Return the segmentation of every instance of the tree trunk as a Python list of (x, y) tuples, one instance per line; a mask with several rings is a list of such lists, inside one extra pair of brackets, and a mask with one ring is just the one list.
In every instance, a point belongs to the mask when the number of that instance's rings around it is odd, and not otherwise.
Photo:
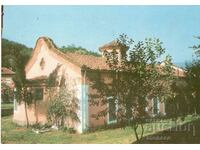
[(29, 122), (27, 110), (27, 106), (26, 101), (24, 101), (25, 111), (26, 121), (26, 125), (28, 129), (29, 126)]
[(139, 123), (138, 124), (134, 124), (133, 126), (134, 132), (137, 142), (138, 143), (140, 143), (140, 141), (143, 137), (144, 132), (144, 128), (142, 123), (140, 124), (142, 129), (142, 134), (141, 132), (140, 138), (137, 132), (138, 125)]
[(137, 142), (139, 141), (138, 132), (137, 134), (137, 130), (134, 126), (134, 131)]
[(196, 116), (197, 115), (196, 106), (194, 106), (194, 115)]
[(35, 113), (36, 123), (37, 125), (38, 123), (38, 119), (37, 106), (36, 100), (34, 100)]
[(137, 131), (138, 125), (134, 124), (133, 126), (134, 132), (137, 142), (139, 142), (139, 137)]
[(142, 139), (143, 138), (144, 130), (143, 124), (141, 123), (142, 132), (141, 135), (140, 139)]

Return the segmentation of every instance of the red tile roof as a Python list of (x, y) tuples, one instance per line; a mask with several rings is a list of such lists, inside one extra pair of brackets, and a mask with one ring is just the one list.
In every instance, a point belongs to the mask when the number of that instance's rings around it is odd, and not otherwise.
[(91, 55), (87, 55), (76, 53), (68, 52), (64, 53), (59, 50), (55, 45), (52, 40), (46, 37), (42, 37), (47, 44), (50, 50), (52, 50), (57, 54), (65, 59), (66, 59), (75, 64), (79, 66), (80, 67), (87, 67), (91, 69), (92, 69), (108, 70), (109, 68), (109, 67), (106, 62), (106, 59), (102, 57), (93, 56)]
[[(40, 37), (44, 39), (47, 44), (49, 48), (50, 49), (54, 51), (57, 54), (75, 64), (79, 66), (80, 67), (87, 67), (91, 69), (109, 70), (109, 67), (107, 63), (106, 64), (106, 59), (102, 57), (93, 56), (91, 55), (87, 55), (76, 53), (69, 52), (63, 53), (59, 50), (51, 39), (46, 37)], [(185, 75), (185, 70), (182, 69), (178, 67), (172, 67), (174, 68), (174, 72), (176, 76), (184, 77)], [(112, 49), (114, 45), (114, 47), (118, 47), (120, 46), (118, 42), (117, 41), (113, 41), (99, 48), (102, 49), (112, 47)]]
[(15, 74), (13, 71), (5, 67), (2, 67), (1, 69), (1, 73), (4, 75), (11, 75)]
[(74, 62), (78, 64), (82, 67), (84, 66), (89, 68), (92, 69), (97, 69), (104, 70), (104, 69), (108, 70), (109, 68), (109, 67), (106, 62), (106, 59), (102, 57), (98, 57), (90, 55), (85, 55), (77, 53), (76, 53), (69, 52), (65, 53), (65, 55), (68, 59), (73, 61)]

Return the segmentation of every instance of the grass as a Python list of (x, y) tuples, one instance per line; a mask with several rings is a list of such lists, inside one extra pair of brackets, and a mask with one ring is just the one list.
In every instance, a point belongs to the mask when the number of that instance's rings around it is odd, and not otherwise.
[[(187, 123), (182, 124), (163, 131), (158, 132), (155, 134), (150, 135), (143, 138), (140, 142), (140, 143), (151, 144), (168, 144), (172, 143), (185, 144), (199, 144), (200, 142), (200, 120), (199, 116), (195, 116), (197, 117), (196, 119), (192, 118), (186, 118), (188, 119)], [(136, 143), (138, 142), (133, 142)]]
[[(50, 143), (48, 144), (55, 143), (59, 144), (64, 143), (108, 143), (112, 144), (113, 143), (132, 143), (136, 141), (133, 130), (130, 126), (124, 129), (119, 128), (115, 129), (110, 129), (102, 131), (98, 131), (91, 133), (81, 134), (69, 134), (68, 132), (58, 131), (52, 131), (40, 134), (33, 133), (31, 128), (22, 127), (17, 125), (12, 122), (12, 117), (10, 116), (5, 116), (7, 117), (2, 117), (2, 133), (1, 137), (2, 143)], [(164, 120), (160, 121), (157, 121), (153, 123), (147, 123), (144, 125), (145, 131), (144, 136), (152, 135), (169, 128), (173, 127), (173, 122), (169, 120)], [(200, 119), (199, 117), (195, 117), (189, 116), (182, 122), (179, 120), (178, 124), (180, 125), (193, 121)], [(162, 129), (159, 125), (163, 125)], [(141, 131), (140, 128), (139, 131)]]
[(13, 114), (13, 103), (5, 103), (1, 104), (1, 114), (2, 118), (4, 116), (9, 116)]
[(13, 109), (13, 103), (8, 103), (4, 104), (5, 103), (1, 104), (1, 109)]

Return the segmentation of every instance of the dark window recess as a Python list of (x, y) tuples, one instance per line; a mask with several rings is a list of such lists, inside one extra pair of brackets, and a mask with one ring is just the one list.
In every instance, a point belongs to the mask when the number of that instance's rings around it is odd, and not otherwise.
[(116, 119), (116, 104), (114, 99), (109, 99), (109, 121), (115, 121)]
[(156, 114), (158, 113), (158, 100), (159, 99), (155, 98), (153, 100), (153, 113)]
[(43, 70), (45, 66), (45, 62), (43, 57), (40, 62), (40, 66), (42, 70)]
[(43, 88), (35, 88), (34, 91), (34, 99), (37, 100), (43, 100)]

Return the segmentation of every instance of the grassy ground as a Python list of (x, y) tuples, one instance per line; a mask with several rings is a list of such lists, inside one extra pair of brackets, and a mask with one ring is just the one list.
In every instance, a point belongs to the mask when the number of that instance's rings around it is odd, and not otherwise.
[(1, 105), (1, 116), (9, 116), (13, 114), (13, 103), (9, 103), (5, 104), (6, 103), (2, 104)]
[[(188, 122), (182, 125), (179, 125), (175, 127), (159, 132), (156, 133), (145, 137), (140, 141), (140, 143), (151, 144), (158, 144), (156, 143), (163, 144), (168, 144), (173, 143), (186, 144), (184, 143), (193, 144), (199, 144), (200, 142), (200, 119), (199, 119)], [(134, 143), (136, 143), (135, 141)]]
[(1, 104), (1, 108), (4, 109), (13, 109), (13, 103), (9, 103), (5, 104)]
[[(2, 133), (1, 137), (2, 143), (133, 143), (136, 141), (133, 130), (130, 126), (124, 129), (119, 128), (115, 129), (111, 129), (102, 131), (97, 131), (92, 133), (80, 134), (82, 135), (76, 134), (69, 134), (68, 132), (60, 131), (52, 131), (41, 134), (37, 134), (33, 132), (32, 132), (31, 128), (26, 129), (28, 128), (17, 126), (16, 124), (12, 123), (12, 117), (10, 116), (5, 116), (7, 117), (2, 117)], [(158, 121), (153, 123), (149, 123), (145, 124), (145, 136), (155, 135), (161, 131), (168, 129), (172, 127), (173, 127), (173, 122), (169, 120), (165, 120), (163, 121)], [(178, 121), (180, 125), (191, 122), (196, 120), (200, 121), (200, 117), (193, 117), (189, 116), (182, 122)], [(162, 129), (161, 127), (162, 124)]]

